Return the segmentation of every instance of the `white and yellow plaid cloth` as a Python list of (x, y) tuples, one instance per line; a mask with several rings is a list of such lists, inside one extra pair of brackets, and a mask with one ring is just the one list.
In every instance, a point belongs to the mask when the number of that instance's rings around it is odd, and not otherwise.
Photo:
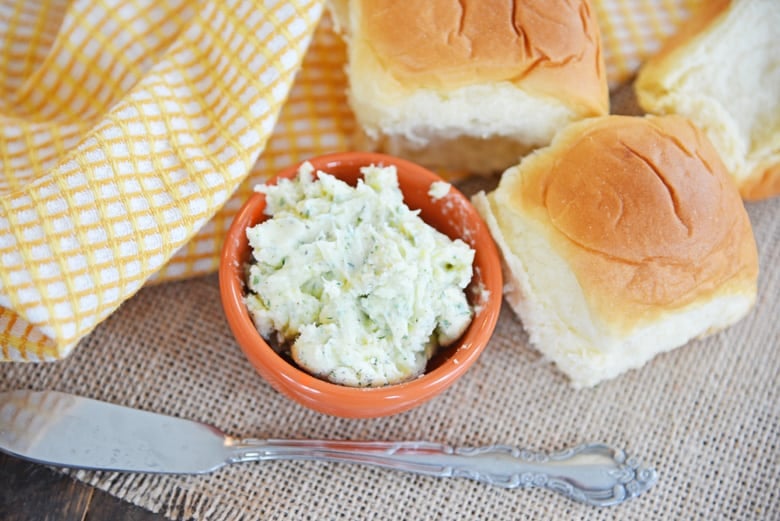
[[(324, 0), (171, 0), (163, 2), (148, 0), (0, 0), (0, 360), (53, 360), (66, 356), (79, 340), (150, 280), (168, 280), (215, 272), (224, 235), (233, 215), (256, 182), (283, 167), (316, 154), (347, 149), (354, 124), (345, 100), (344, 48), (323, 16)], [(656, 51), (663, 39), (683, 23), (700, 0), (596, 0), (610, 85), (616, 86), (630, 78), (644, 58)]]

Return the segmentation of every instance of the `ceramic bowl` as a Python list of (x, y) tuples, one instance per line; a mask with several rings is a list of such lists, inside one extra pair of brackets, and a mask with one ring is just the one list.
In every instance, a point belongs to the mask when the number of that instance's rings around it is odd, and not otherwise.
[[(395, 165), (405, 202), (411, 209), (419, 209), (422, 220), (452, 238), (461, 238), (475, 250), (474, 276), (467, 290), (468, 299), (477, 310), (470, 326), (456, 343), (439, 349), (428, 365), (424, 374), (410, 381), (382, 387), (360, 388), (334, 384), (311, 375), (275, 351), (256, 329), (244, 301), (246, 264), (251, 260), (251, 249), (246, 236), (246, 229), (264, 220), (265, 196), (259, 193), (252, 194), (236, 215), (228, 232), (223, 249), (219, 271), (220, 293), (226, 317), (238, 343), (252, 365), (273, 388), (304, 406), (329, 415), (358, 418), (379, 417), (403, 412), (421, 404), (445, 391), (472, 366), (485, 348), (494, 330), (500, 310), (502, 295), (502, 276), (498, 252), (486, 226), (467, 198), (453, 186), (445, 197), (435, 200), (428, 194), (430, 185), (441, 179), (432, 172), (408, 161), (381, 154), (350, 152), (321, 156), (307, 160), (316, 168), (329, 173), (353, 185), (360, 176), (359, 168), (368, 165)], [(291, 178), (296, 175), (299, 165), (292, 165), (270, 180), (269, 184), (283, 177)]]

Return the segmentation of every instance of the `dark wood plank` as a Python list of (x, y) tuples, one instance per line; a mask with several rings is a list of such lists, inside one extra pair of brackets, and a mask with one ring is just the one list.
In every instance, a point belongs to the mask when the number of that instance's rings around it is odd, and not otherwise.
[(0, 518), (4, 521), (56, 521), (82, 521), (89, 505), (93, 492), (92, 488), (76, 481), (67, 476), (57, 473), (45, 466), (24, 461), (0, 453), (0, 507)]
[(106, 493), (79, 482), (46, 466), (25, 461), (0, 453), (0, 521), (100, 521), (117, 519), (125, 521), (163, 521), (165, 517), (148, 511), (118, 499)]
[(111, 520), (134, 521), (160, 521), (168, 519), (160, 514), (155, 514), (144, 509), (118, 499), (100, 490), (95, 490), (91, 503), (83, 521), (102, 521)]

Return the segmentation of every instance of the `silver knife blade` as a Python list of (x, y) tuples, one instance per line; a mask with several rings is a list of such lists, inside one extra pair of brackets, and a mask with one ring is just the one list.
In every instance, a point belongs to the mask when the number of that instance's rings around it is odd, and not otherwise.
[(14, 456), (41, 463), (65, 467), (155, 473), (208, 473), (225, 464), (229, 457), (229, 438), (212, 426), (193, 421), (130, 408), (54, 391), (13, 391), (0, 393), (0, 450)]

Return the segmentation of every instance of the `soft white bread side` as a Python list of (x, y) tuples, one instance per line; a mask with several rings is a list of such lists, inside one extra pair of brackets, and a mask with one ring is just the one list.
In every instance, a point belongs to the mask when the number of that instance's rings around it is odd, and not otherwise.
[(589, 0), (565, 1), (517, 0), (510, 2), (475, 0), (433, 0), (426, 2), (405, 2), (393, 0), (332, 0), (331, 10), (348, 43), (349, 100), (365, 139), (361, 146), (408, 158), (430, 167), (484, 173), (502, 171), (532, 149), (549, 143), (556, 131), (572, 121), (608, 113), (608, 94), (598, 26)]
[(716, 0), (703, 3), (703, 9), (688, 25), (686, 29), (668, 42), (659, 54), (650, 60), (641, 68), (635, 85), (638, 101), (645, 111), (657, 114), (677, 114), (687, 117), (703, 130), (718, 151), (744, 199), (760, 199), (780, 194), (780, 4), (775, 0)]
[(606, 116), (575, 123), (558, 134), (550, 146), (537, 151), (504, 173), (495, 191), (474, 195), (473, 202), (487, 223), (503, 257), (506, 274), (505, 299), (523, 322), (533, 345), (556, 364), (576, 387), (591, 386), (644, 364), (654, 356), (731, 325), (747, 313), (755, 301), (758, 270), (757, 252), (751, 225), (738, 191), (710, 143), (689, 121), (677, 116), (649, 117)]

